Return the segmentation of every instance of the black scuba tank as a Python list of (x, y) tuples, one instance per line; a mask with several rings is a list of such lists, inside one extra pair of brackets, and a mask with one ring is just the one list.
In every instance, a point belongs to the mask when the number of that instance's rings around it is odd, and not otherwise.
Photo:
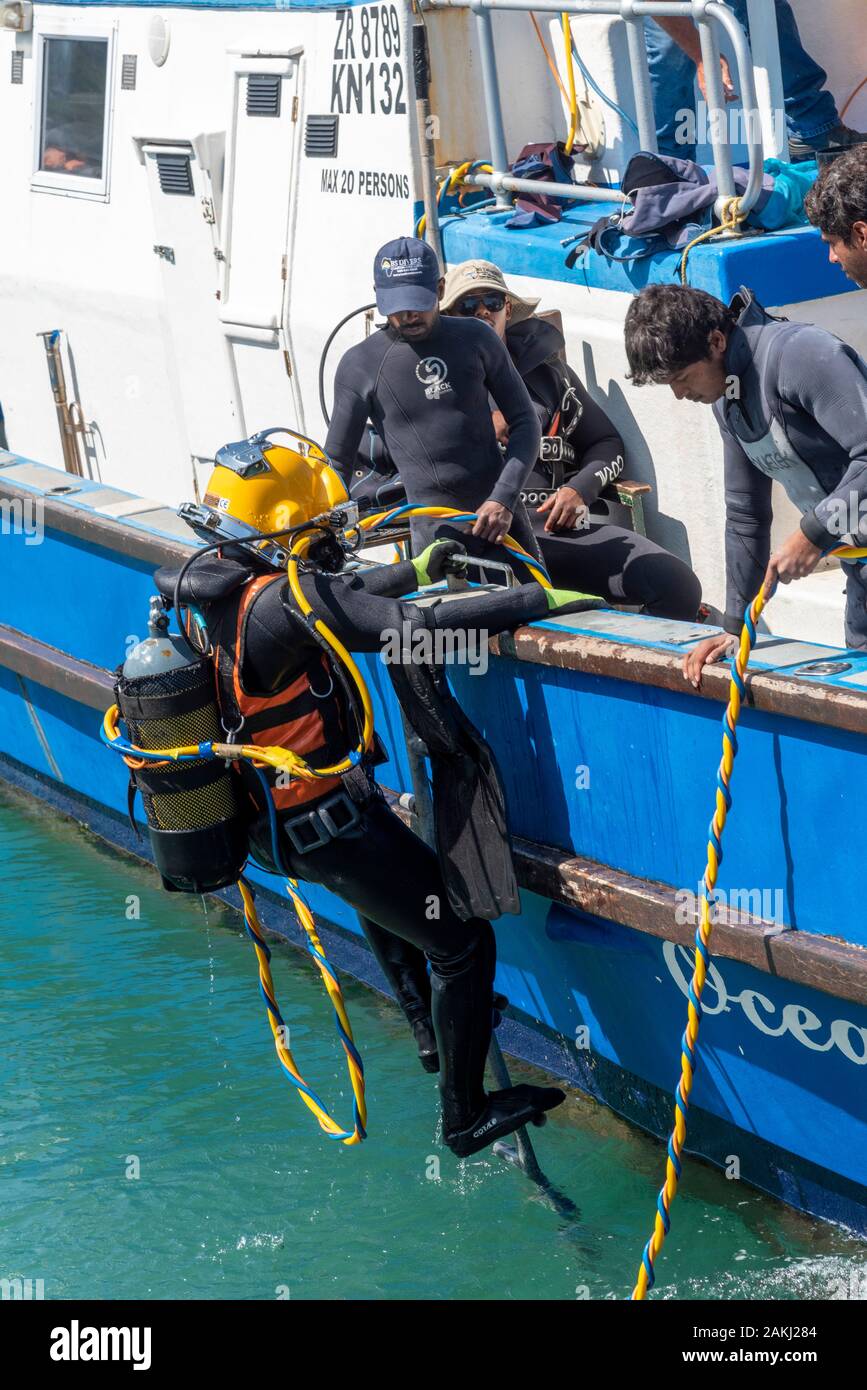
[[(237, 881), (248, 854), (247, 824), (239, 806), (238, 780), (222, 760), (211, 758), (184, 763), (168, 761), (133, 769), (132, 778), (142, 796), (155, 862), (166, 890), (199, 893), (215, 891)], [(148, 751), (225, 740), (218, 709), (212, 660), (195, 652), (182, 636), (167, 633), (168, 621), (159, 598), (152, 599), (149, 636), (130, 651), (115, 683), (116, 700), (133, 744)]]

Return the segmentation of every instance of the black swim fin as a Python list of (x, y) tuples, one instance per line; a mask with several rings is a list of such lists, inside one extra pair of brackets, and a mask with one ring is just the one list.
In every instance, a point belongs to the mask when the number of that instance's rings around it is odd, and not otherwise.
[(511, 850), (504, 793), (493, 752), (455, 700), (441, 667), (406, 664), (390, 664), (389, 674), (402, 707), (412, 727), (425, 744), (430, 761), (436, 847), (452, 910), (464, 921), (477, 917), (488, 920), (520, 911), (520, 900)]
[(489, 1093), (483, 1110), (472, 1124), (461, 1130), (446, 1132), (444, 1136), (447, 1145), (458, 1157), (468, 1157), (518, 1129), (529, 1124), (540, 1126), (545, 1123), (545, 1113), (562, 1103), (566, 1097), (562, 1090), (555, 1087), (545, 1088), (522, 1084), (509, 1088)]

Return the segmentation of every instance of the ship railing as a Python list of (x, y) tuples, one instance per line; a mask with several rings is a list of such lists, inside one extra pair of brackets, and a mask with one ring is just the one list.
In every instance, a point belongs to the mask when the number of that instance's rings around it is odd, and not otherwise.
[[(741, 104), (746, 115), (745, 126), (749, 178), (740, 199), (740, 212), (745, 215), (753, 208), (761, 190), (765, 151), (783, 156), (780, 133), (783, 104), (775, 0), (747, 0), (752, 43), (731, 9), (717, 0), (422, 0), (424, 9), (468, 9), (473, 12), (479, 52), (492, 174), (473, 172), (464, 181), (494, 191), (496, 207), (511, 208), (513, 193), (540, 192), (539, 181), (516, 178), (509, 171), (492, 21), (495, 10), (618, 17), (625, 25), (639, 146), (645, 151), (658, 151), (647, 53), (644, 40), (644, 16), (691, 18), (698, 26), (707, 94), (708, 126), (718, 189), (715, 211), (720, 219), (736, 192), (727, 111), (720, 66), (720, 32), (728, 36), (734, 53)], [(564, 183), (544, 182), (545, 196), (592, 201), (628, 201), (628, 190)]]

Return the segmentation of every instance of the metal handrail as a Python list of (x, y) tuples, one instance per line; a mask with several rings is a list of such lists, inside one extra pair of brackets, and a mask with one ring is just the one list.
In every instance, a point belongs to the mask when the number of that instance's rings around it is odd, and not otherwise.
[(614, 202), (629, 202), (628, 196), (619, 189), (592, 185), (558, 183), (517, 177), (507, 174), (496, 174), (473, 173), (464, 177), (464, 181), (474, 186), (493, 189), (496, 193), (505, 192), (542, 194), (547, 197), (574, 199), (578, 197), (587, 201)]
[[(425, 9), (453, 8), (470, 9), (474, 14), (480, 54), (492, 174), (467, 176), (466, 183), (495, 189), (497, 207), (510, 208), (509, 191), (533, 191), (556, 197), (624, 200), (619, 190), (589, 189), (582, 185), (546, 184), (514, 179), (509, 172), (491, 19), (494, 10), (552, 13), (607, 15), (620, 18), (627, 25), (627, 40), (641, 148), (657, 150), (647, 57), (643, 37), (643, 17), (691, 17), (699, 28), (711, 121), (711, 141), (719, 191), (716, 208), (719, 216), (735, 191), (730, 143), (720, 132), (726, 125), (716, 115), (727, 112), (720, 73), (719, 54), (715, 25), (720, 25), (731, 40), (735, 55), (741, 99), (745, 110), (758, 110), (750, 46), (744, 29), (729, 8), (717, 0), (421, 0)], [(762, 187), (764, 148), (758, 121), (751, 121), (748, 133), (749, 174), (746, 190), (740, 198), (740, 211), (744, 216), (754, 207)]]

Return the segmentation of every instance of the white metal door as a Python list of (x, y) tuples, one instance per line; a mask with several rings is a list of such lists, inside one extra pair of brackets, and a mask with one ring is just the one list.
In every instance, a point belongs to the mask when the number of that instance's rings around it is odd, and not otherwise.
[(178, 413), (185, 423), (190, 454), (197, 459), (211, 460), (220, 446), (242, 434), (232, 362), (220, 321), (218, 256), (216, 216), (210, 173), (198, 156), (216, 144), (202, 137), (194, 142), (139, 142), (147, 174), (153, 214), (154, 254), (160, 258), (169, 346), (174, 356), (173, 379)]
[(287, 255), (291, 206), (295, 183), (298, 66), (300, 50), (280, 55), (230, 55), (231, 81), (230, 114), (227, 137), (222, 278), (220, 317), (232, 356), (246, 434), (280, 423), (305, 428), (286, 328)]

